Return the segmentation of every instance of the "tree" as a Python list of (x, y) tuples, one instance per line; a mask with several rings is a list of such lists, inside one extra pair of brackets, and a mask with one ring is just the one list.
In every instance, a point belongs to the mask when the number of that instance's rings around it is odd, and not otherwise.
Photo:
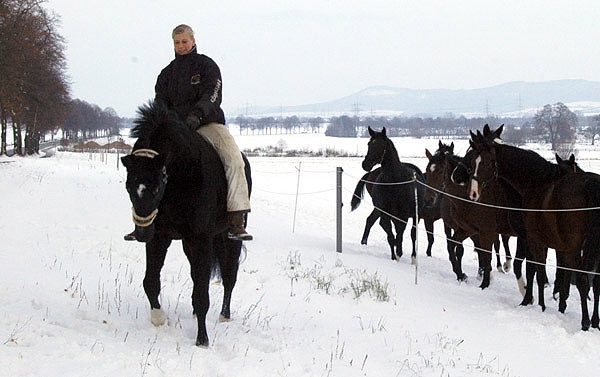
[(552, 150), (556, 150), (559, 143), (568, 143), (573, 140), (575, 134), (575, 130), (578, 123), (577, 117), (567, 106), (560, 102), (553, 105), (545, 105), (543, 109), (537, 112), (534, 118), (534, 127), (537, 135), (541, 137), (552, 145)]
[(57, 16), (43, 8), (44, 0), (0, 0), (0, 122), (1, 130), (0, 154), (6, 153), (6, 136), (9, 120), (13, 130), (16, 153), (23, 154), (21, 135), (24, 127), (25, 133), (25, 153), (36, 153), (39, 149), (39, 141), (42, 134), (47, 131), (58, 127), (65, 110), (64, 106), (68, 99), (68, 86), (65, 73), (64, 40), (56, 31), (58, 20)]
[(600, 136), (600, 115), (596, 115), (592, 117), (591, 118), (589, 124), (589, 125), (585, 130), (586, 135), (591, 139), (591, 144), (594, 145), (595, 138), (596, 136)]

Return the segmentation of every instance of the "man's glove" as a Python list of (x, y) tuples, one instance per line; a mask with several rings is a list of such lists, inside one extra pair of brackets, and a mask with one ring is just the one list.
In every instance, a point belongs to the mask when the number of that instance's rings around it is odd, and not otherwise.
[(191, 114), (186, 118), (185, 124), (186, 123), (191, 130), (194, 131), (200, 126), (200, 120), (197, 115)]

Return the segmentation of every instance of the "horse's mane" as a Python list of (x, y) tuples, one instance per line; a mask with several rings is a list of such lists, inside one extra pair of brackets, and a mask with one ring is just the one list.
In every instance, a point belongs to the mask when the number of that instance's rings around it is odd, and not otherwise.
[(549, 175), (549, 176), (562, 175), (563, 173), (562, 169), (557, 165), (547, 160), (536, 152), (532, 150), (520, 148), (511, 145), (495, 143), (496, 146), (511, 151), (514, 155), (513, 159), (528, 170), (531, 169), (538, 172), (543, 172)]
[(134, 126), (131, 132), (131, 136), (138, 138), (138, 142), (147, 147), (151, 142), (163, 144), (167, 141), (170, 145), (172, 151), (192, 154), (199, 149), (196, 144), (200, 138), (193, 137), (193, 132), (184, 123), (180, 121), (177, 115), (174, 111), (170, 110), (160, 101), (151, 101), (146, 104), (140, 106), (137, 111), (137, 117), (134, 121)]

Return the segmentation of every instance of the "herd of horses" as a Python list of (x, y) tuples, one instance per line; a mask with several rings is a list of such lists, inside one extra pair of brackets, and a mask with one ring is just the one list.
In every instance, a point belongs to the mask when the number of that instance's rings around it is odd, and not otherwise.
[[(411, 217), (412, 258), (416, 258), (416, 219), (423, 219), (428, 233), (427, 255), (431, 256), (434, 222), (441, 219), (446, 233), (449, 260), (458, 280), (468, 278), (462, 270), (463, 241), (469, 237), (476, 247), (482, 279), (481, 288), (489, 287), (493, 246), (498, 252), (501, 237), (507, 253), (507, 263), (501, 264), (497, 253), (497, 268), (506, 271), (511, 268), (507, 237), (517, 236), (517, 248), (513, 271), (521, 283), (521, 262), (527, 259), (526, 282), (521, 284), (524, 296), (522, 306), (533, 302), (533, 279), (537, 277), (540, 306), (545, 309), (543, 290), (548, 281), (544, 266), (548, 247), (555, 249), (559, 267), (555, 281), (555, 292), (560, 295), (559, 310), (565, 312), (572, 270), (576, 270), (576, 280), (581, 299), (583, 330), (590, 328), (587, 300), (590, 285), (586, 271), (599, 270), (600, 244), (600, 176), (580, 170), (572, 156), (567, 160), (558, 159), (554, 165), (533, 152), (506, 145), (500, 139), (502, 127), (492, 131), (486, 124), (482, 132), (471, 133), (470, 148), (464, 157), (454, 156), (454, 144), (446, 145), (440, 141), (438, 150), (433, 154), (425, 150), (429, 162), (424, 174), (417, 166), (401, 162), (393, 142), (387, 137), (385, 127), (380, 133), (369, 128), (368, 152), (361, 165), (367, 172), (359, 182), (352, 200), (352, 210), (359, 206), (365, 187), (371, 195), (375, 209), (368, 217), (361, 243), (366, 244), (370, 229), (378, 219), (387, 236), (392, 260), (402, 257), (402, 238), (407, 222)], [(146, 269), (143, 286), (151, 308), (151, 322), (158, 327), (168, 320), (159, 302), (160, 276), (168, 248), (173, 240), (181, 239), (184, 252), (190, 263), (193, 284), (192, 304), (198, 327), (196, 346), (207, 347), (209, 342), (206, 326), (206, 316), (209, 306), (209, 281), (217, 273), (223, 282), (224, 291), (220, 319), (230, 319), (231, 295), (237, 279), (242, 242), (227, 238), (226, 181), (222, 164), (214, 149), (200, 136), (180, 121), (176, 115), (158, 102), (151, 102), (139, 108), (132, 135), (137, 138), (131, 154), (121, 158), (127, 172), (126, 188), (131, 199), (136, 239), (145, 243)], [(600, 277), (593, 280), (594, 304), (591, 326), (599, 329), (598, 303), (600, 292)], [(244, 155), (249, 191), (252, 187), (250, 165)]]
[[(369, 231), (377, 219), (386, 233), (393, 260), (402, 256), (402, 237), (409, 218), (413, 219), (412, 232), (413, 258), (415, 254), (415, 218), (424, 220), (429, 242), (427, 252), (430, 257), (433, 238), (432, 223), (441, 218), (446, 235), (448, 255), (452, 269), (459, 281), (468, 278), (462, 270), (463, 240), (471, 238), (478, 256), (479, 271), (482, 276), (480, 288), (485, 289), (490, 283), (492, 248), (496, 250), (498, 270), (509, 271), (511, 258), (508, 243), (508, 237), (517, 237), (517, 247), (514, 265), (514, 272), (523, 297), (521, 305), (533, 304), (534, 277), (538, 287), (538, 303), (545, 311), (544, 288), (548, 283), (545, 266), (548, 248), (556, 250), (558, 264), (554, 286), (554, 295), (559, 297), (559, 311), (564, 313), (569, 292), (572, 273), (576, 273), (576, 284), (581, 297), (582, 329), (599, 328), (600, 320), (598, 309), (600, 290), (600, 219), (600, 175), (582, 171), (576, 163), (573, 155), (563, 160), (556, 154), (556, 163), (550, 162), (534, 152), (505, 144), (501, 138), (503, 125), (494, 131), (486, 124), (482, 131), (471, 132), (470, 146), (464, 157), (454, 155), (454, 144), (446, 145), (440, 141), (438, 150), (433, 153), (426, 149), (428, 164), (424, 173), (416, 166), (401, 162), (393, 142), (387, 137), (385, 128), (379, 132), (369, 129), (368, 151), (361, 166), (367, 171), (358, 183), (351, 202), (352, 210), (356, 209), (362, 200), (365, 185), (371, 196), (374, 208), (366, 223), (361, 243), (366, 244)], [(594, 304), (591, 322), (587, 305), (590, 282), (593, 281)], [(501, 238), (507, 257), (507, 263), (501, 264), (498, 252)], [(521, 267), (526, 259), (526, 283), (522, 276)], [(395, 227), (397, 235), (393, 234), (391, 224)], [(378, 163), (378, 169), (371, 170)]]

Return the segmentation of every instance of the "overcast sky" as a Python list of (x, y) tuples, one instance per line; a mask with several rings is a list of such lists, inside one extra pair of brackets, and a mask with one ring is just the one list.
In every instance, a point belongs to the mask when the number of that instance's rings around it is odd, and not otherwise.
[(195, 30), (198, 50), (214, 59), (220, 67), (223, 78), (223, 107), (228, 117), (235, 117), (245, 106), (270, 105), (283, 106), (323, 102), (351, 94), (367, 87), (379, 85), (418, 89), (444, 88), (463, 89), (487, 87), (510, 81), (541, 81), (573, 78), (600, 81), (600, 6), (597, 1), (510, 0), (502, 1), (470, 0), (334, 0), (305, 0), (301, 1), (269, 0), (236, 1), (179, 0), (175, 1), (135, 0), (49, 0), (45, 6), (61, 16), (60, 32), (67, 40), (68, 74), (72, 83), (72, 96), (105, 107), (113, 107), (120, 116), (133, 117), (138, 106), (154, 96), (154, 86), (157, 75), (174, 57), (171, 35), (174, 26), (185, 22)]

